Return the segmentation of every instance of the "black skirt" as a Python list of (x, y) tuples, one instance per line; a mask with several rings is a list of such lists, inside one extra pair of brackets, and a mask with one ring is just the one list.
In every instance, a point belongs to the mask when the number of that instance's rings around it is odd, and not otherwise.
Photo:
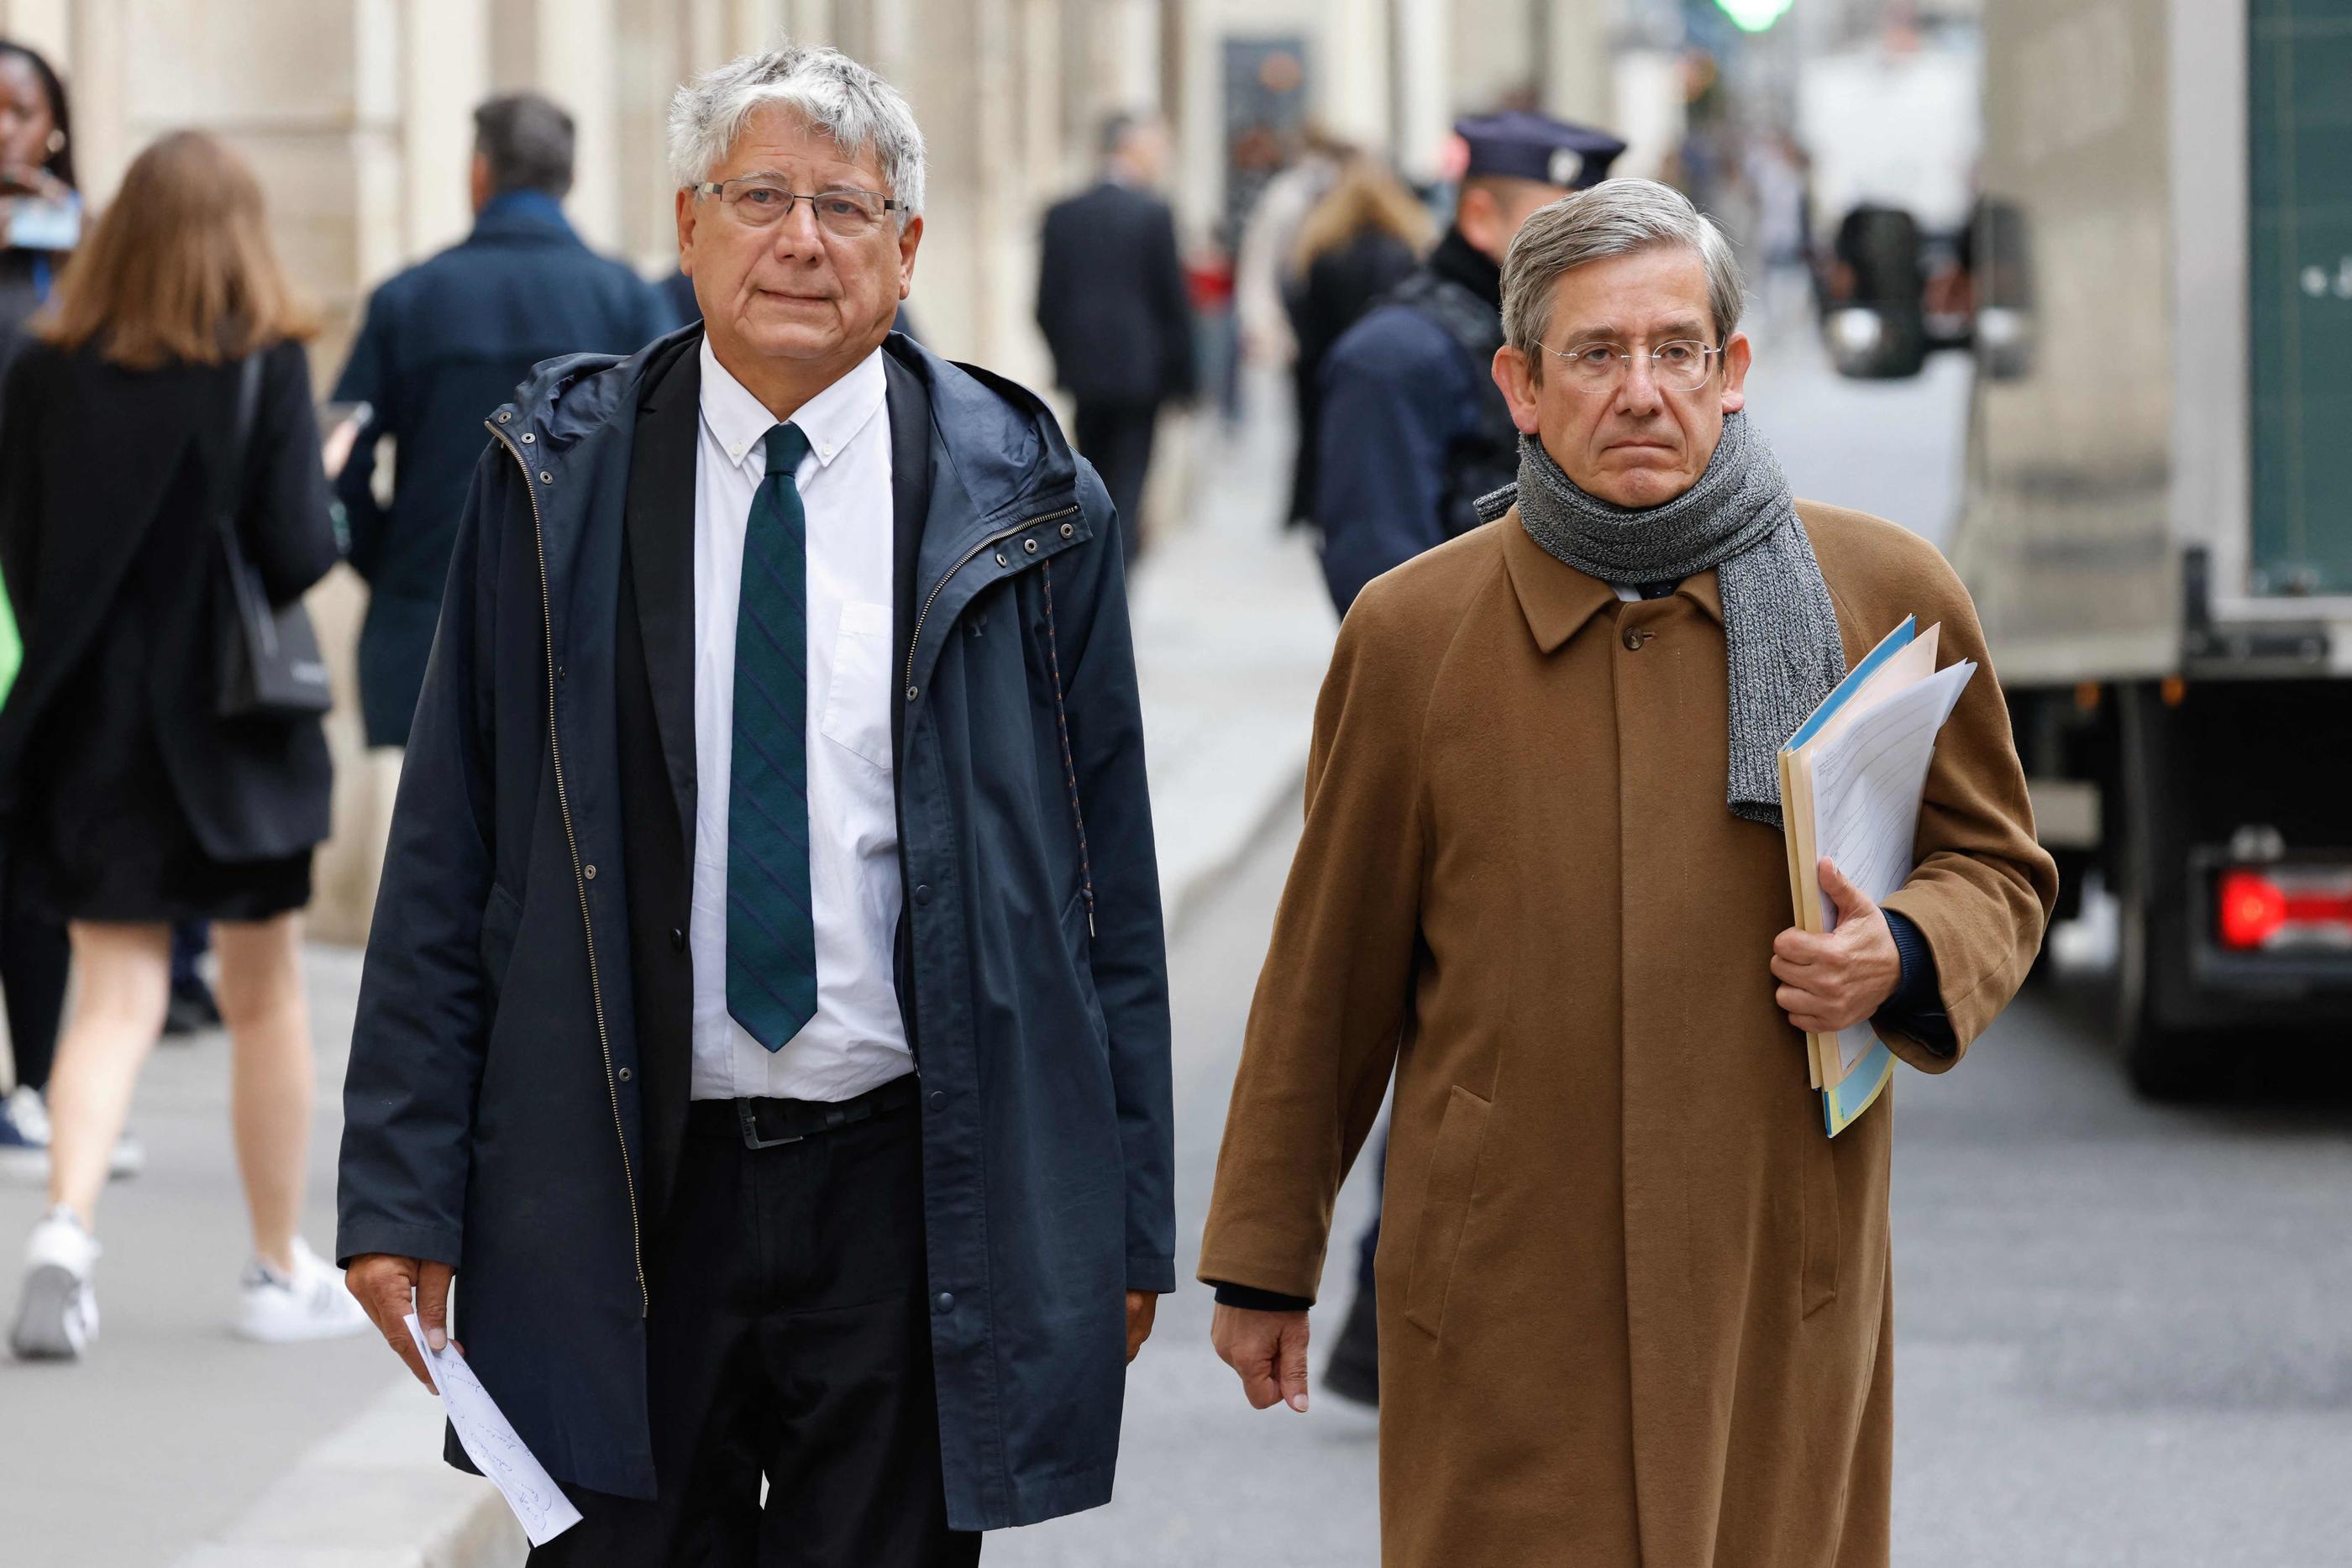
[(62, 919), (127, 923), (257, 922), (305, 907), (311, 896), (310, 852), (237, 862), (216, 860), (201, 844), (175, 790), (140, 684), (101, 653), (44, 717), (28, 755), (29, 807), (12, 839), (29, 897)]

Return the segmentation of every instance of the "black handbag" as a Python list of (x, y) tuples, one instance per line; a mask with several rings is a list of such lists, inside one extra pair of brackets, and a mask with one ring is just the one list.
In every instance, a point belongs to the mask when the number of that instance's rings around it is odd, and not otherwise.
[(229, 718), (297, 718), (325, 714), (333, 704), (327, 667), (305, 605), (299, 600), (281, 607), (271, 604), (261, 573), (246, 556), (236, 524), (257, 409), (261, 367), (258, 354), (247, 358), (240, 367), (226, 497), (215, 509), (225, 587), (216, 607), (219, 644), (215, 712)]

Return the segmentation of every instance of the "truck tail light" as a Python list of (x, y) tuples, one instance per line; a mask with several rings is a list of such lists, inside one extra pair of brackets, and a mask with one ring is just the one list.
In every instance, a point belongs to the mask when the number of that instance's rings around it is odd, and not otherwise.
[(2332, 868), (2309, 870), (2273, 867), (2263, 870), (2231, 869), (2219, 879), (2217, 916), (2220, 940), (2225, 947), (2242, 951), (2290, 946), (2352, 947), (2352, 871)]

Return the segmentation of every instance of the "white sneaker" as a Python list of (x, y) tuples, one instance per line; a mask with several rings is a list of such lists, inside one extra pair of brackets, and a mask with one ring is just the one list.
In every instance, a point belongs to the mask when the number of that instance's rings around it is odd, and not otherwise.
[(317, 1257), (299, 1237), (293, 1241), (294, 1270), (290, 1277), (257, 1258), (247, 1264), (239, 1281), (239, 1308), (231, 1326), (237, 1336), (263, 1343), (288, 1343), (348, 1336), (373, 1327), (363, 1310), (344, 1286), (343, 1272)]
[(77, 1360), (98, 1335), (99, 1316), (89, 1278), (101, 1249), (69, 1209), (62, 1206), (51, 1209), (35, 1228), (26, 1247), (26, 1267), (17, 1316), (10, 1336), (11, 1350), (20, 1359)]

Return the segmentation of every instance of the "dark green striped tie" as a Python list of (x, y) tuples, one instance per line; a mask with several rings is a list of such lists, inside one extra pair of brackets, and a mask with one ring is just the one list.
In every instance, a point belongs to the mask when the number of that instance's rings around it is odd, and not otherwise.
[(805, 519), (794, 476), (810, 442), (794, 424), (772, 427), (765, 438), (766, 471), (750, 510), (739, 594), (729, 808), (727, 996), (730, 1014), (772, 1053), (794, 1037), (816, 1011), (817, 989), (810, 867), (805, 740), (807, 704)]

